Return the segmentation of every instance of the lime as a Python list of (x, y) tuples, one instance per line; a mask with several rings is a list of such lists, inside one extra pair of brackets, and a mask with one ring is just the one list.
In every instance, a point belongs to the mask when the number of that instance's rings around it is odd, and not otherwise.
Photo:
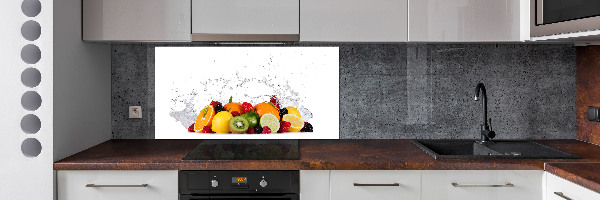
[(265, 127), (266, 126), (270, 128), (272, 133), (276, 133), (279, 129), (280, 128), (280, 124), (278, 118), (274, 115), (269, 113), (265, 113), (260, 119), (260, 123), (261, 127)]

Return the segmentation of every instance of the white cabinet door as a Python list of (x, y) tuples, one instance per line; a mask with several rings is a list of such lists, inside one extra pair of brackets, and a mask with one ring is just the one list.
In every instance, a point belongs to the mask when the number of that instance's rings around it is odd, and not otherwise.
[(299, 34), (299, 0), (201, 0), (192, 0), (192, 32), (196, 34)]
[(191, 28), (191, 9), (190, 0), (87, 0), (83, 0), (83, 40), (88, 41), (190, 41)]
[(330, 170), (300, 170), (300, 200), (330, 200), (330, 193), (329, 189), (330, 181)]
[(409, 41), (441, 42), (484, 41), (521, 41), (530, 39), (529, 31), (530, 29), (529, 2), (526, 0), (413, 0), (409, 2)]
[(375, 170), (377, 171), (365, 170), (358, 171), (332, 170), (330, 180), (331, 200), (416, 200), (420, 199), (421, 177), (421, 171), (393, 171)]
[(400, 42), (407, 41), (408, 32), (407, 28), (408, 20), (407, 0), (302, 0), (300, 7), (300, 41), (329, 41), (352, 42)]
[[(57, 190), (58, 200), (80, 200), (84, 199), (93, 200), (130, 200), (134, 199), (155, 200), (178, 200), (178, 172), (175, 170), (138, 171), (134, 170), (116, 170), (112, 171), (96, 170), (70, 170), (66, 171), (57, 171)], [(93, 183), (94, 186), (88, 185)], [(141, 185), (148, 184), (144, 187)]]
[(574, 183), (561, 178), (557, 176), (546, 172), (545, 174), (546, 178), (545, 200), (563, 200), (567, 199), (576, 200), (590, 200), (594, 199), (595, 200), (600, 199), (600, 194), (578, 185)]
[(441, 171), (435, 170), (422, 172), (422, 200), (488, 200), (511, 199), (536, 200), (542, 200), (542, 179), (543, 171), (531, 170), (445, 170)]

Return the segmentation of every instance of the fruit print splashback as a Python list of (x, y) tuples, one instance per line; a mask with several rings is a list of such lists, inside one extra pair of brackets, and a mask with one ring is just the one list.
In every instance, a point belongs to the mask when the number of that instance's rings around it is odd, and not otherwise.
[(339, 139), (339, 51), (337, 47), (156, 47), (155, 55), (155, 139)]

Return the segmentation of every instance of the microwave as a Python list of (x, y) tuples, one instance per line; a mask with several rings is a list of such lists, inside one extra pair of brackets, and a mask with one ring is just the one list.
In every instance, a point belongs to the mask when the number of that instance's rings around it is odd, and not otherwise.
[(555, 39), (593, 35), (598, 35), (600, 32), (600, 0), (531, 0), (531, 33), (532, 39), (537, 38)]

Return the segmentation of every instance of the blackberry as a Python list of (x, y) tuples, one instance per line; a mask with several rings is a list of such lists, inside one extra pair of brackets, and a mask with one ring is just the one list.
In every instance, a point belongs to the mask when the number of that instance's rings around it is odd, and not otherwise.
[(259, 134), (262, 133), (263, 129), (263, 128), (259, 126), (255, 126), (257, 127), (254, 127), (254, 132), (255, 134)]
[(279, 110), (279, 115), (281, 119), (282, 119), (285, 114), (288, 114), (288, 112), (287, 108), (283, 108)]
[(215, 112), (216, 113), (220, 113), (218, 112), (224, 111), (224, 108), (222, 104), (217, 104), (214, 106)]
[(306, 122), (305, 123), (305, 124), (301, 131), (304, 132), (313, 132), (313, 127), (310, 123)]

